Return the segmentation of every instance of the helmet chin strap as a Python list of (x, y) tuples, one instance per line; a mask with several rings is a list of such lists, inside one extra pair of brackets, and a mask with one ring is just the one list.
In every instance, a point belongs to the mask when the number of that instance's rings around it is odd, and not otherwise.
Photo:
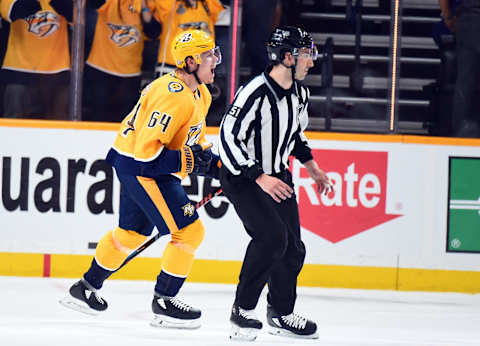
[(193, 70), (193, 74), (198, 84), (202, 84), (202, 83), (199, 78), (197, 74), (198, 68), (194, 71)]
[(197, 64), (197, 68), (193, 71), (190, 71), (188, 67), (188, 63), (184, 68), (185, 72), (187, 72), (189, 74), (193, 74), (198, 84), (202, 84), (202, 83), (199, 78), (197, 72), (199, 68), (199, 64)]
[(281, 63), (283, 66), (291, 70), (292, 80), (293, 81), (295, 81), (295, 74), (296, 72), (297, 58), (295, 57), (294, 56), (295, 62), (296, 63), (290, 66), (288, 66), (282, 61)]

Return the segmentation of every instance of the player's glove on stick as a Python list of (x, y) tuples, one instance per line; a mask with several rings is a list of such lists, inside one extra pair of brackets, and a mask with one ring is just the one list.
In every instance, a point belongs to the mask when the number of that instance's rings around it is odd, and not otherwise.
[(199, 144), (196, 144), (191, 146), (184, 146), (182, 152), (182, 167), (184, 167), (183, 171), (184, 171), (188, 174), (194, 174), (209, 177), (215, 179), (219, 179), (219, 169), (221, 166), (221, 162), (218, 155), (214, 154), (210, 149), (211, 145), (207, 146), (207, 149)]
[(206, 174), (204, 175), (206, 176), (215, 179), (219, 180), (219, 175), (221, 164), (222, 166), (220, 159), (218, 155), (211, 153), (212, 159), (211, 161), (210, 168)]
[(209, 171), (211, 167), (212, 159), (212, 154), (210, 150), (204, 150), (202, 146), (198, 144), (190, 146), (191, 152), (192, 150), (193, 160), (194, 164), (191, 173), (199, 175), (206, 175)]

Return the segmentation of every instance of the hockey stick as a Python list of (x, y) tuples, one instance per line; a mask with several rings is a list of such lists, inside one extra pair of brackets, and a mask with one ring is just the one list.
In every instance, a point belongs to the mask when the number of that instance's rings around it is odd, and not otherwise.
[[(119, 270), (135, 257), (138, 255), (151, 245), (161, 237), (160, 233), (157, 233), (156, 235), (149, 239), (127, 257), (121, 265), (116, 271), (118, 271)], [(221, 188), (219, 188), (215, 191), (210, 193), (201, 200), (197, 202), (195, 206), (197, 210), (207, 204), (215, 197), (219, 195), (223, 192)]]

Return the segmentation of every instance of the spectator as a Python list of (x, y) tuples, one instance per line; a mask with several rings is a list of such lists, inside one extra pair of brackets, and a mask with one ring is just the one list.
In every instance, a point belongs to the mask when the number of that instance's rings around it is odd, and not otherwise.
[(153, 2), (145, 0), (136, 0), (130, 3), (120, 0), (92, 0), (87, 2), (87, 6), (97, 9), (98, 15), (92, 46), (86, 64), (84, 90), (84, 120), (117, 122), (122, 120), (134, 106), (139, 94), (131, 91), (140, 90), (142, 58), (145, 36), (149, 38), (156, 38), (160, 34), (161, 26), (153, 17), (152, 12), (154, 8)]
[[(439, 50), (440, 64), (437, 77), (435, 82), (428, 84), (423, 87), (423, 91), (430, 101), (428, 109), (429, 119), (429, 134), (441, 136), (452, 136), (452, 120), (453, 100), (455, 88), (456, 70), (455, 35), (446, 25), (446, 21), (441, 18), (438, 22), (434, 23), (432, 27), (432, 37)], [(455, 11), (452, 6), (451, 11)]]
[(454, 12), (451, 11), (452, 0), (439, 0), (442, 16), (447, 26), (450, 30), (455, 32), (456, 40), (457, 70), (453, 110), (453, 127), (454, 135), (460, 137), (480, 137), (480, 126), (479, 122), (480, 116), (480, 104), (478, 96), (478, 81), (480, 78), (480, 41), (477, 34), (480, 33), (480, 0), (455, 0), (458, 4)]
[(224, 8), (222, 4), (219, 0), (156, 0), (155, 5), (156, 9), (155, 14), (156, 19), (162, 24), (163, 29), (161, 34), (158, 58), (157, 73), (160, 75), (171, 72), (175, 69), (175, 62), (169, 48), (174, 37), (181, 32), (186, 30), (195, 29), (201, 30), (208, 33), (215, 39), (215, 33), (214, 26), (220, 13)]
[(242, 19), (244, 40), (248, 61), (247, 65), (252, 69), (250, 75), (253, 77), (263, 72), (269, 64), (269, 61), (266, 48), (266, 43), (273, 28), (276, 23), (274, 23), (274, 15), (280, 0), (264, 0), (260, 1), (245, 1), (244, 3)]
[[(8, 38), (8, 29), (6, 25), (6, 22), (3, 21), (1, 17), (0, 18), (0, 66), (2, 65), (4, 56), (6, 51), (6, 47)], [(3, 115), (3, 100), (4, 86), (4, 82), (2, 78), (0, 78), (0, 117), (4, 116)], [(1, 0), (0, 1), (0, 7), (1, 5)]]
[(8, 44), (1, 71), (1, 79), (5, 87), (3, 101), (3, 107), (4, 115), (8, 117), (31, 117), (51, 119), (61, 119), (66, 117), (68, 108), (68, 100), (70, 59), (68, 41), (67, 22), (72, 21), (73, 11), (73, 2), (61, 0), (1, 0), (0, 7), (0, 13), (4, 20), (10, 23), (10, 31), (8, 39)]

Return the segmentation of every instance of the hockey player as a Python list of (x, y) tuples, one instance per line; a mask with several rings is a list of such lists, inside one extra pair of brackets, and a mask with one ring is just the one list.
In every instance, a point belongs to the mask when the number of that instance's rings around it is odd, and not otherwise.
[(267, 320), (271, 334), (308, 338), (318, 338), (316, 323), (293, 312), (296, 298), (297, 277), (304, 263), (305, 247), (301, 239), (298, 207), (293, 188), (292, 176), (288, 168), (291, 154), (304, 164), (310, 176), (317, 183), (319, 193), (328, 193), (331, 187), (329, 179), (314, 160), (306, 138), (303, 133), (308, 123), (308, 106), (309, 90), (301, 83), (317, 58), (317, 50), (310, 35), (304, 30), (294, 27), (279, 27), (272, 33), (267, 48), (272, 66), (241, 88), (229, 110), (224, 116), (220, 130), (219, 152), (222, 163), (220, 178), (222, 189), (241, 219), (248, 234), (252, 238), (247, 248), (240, 275), (231, 315), (232, 331), (230, 335), (231, 339), (254, 340), (262, 324), (253, 313), (263, 289), (268, 282)]
[(175, 71), (154, 81), (143, 90), (136, 105), (123, 121), (115, 141), (107, 156), (107, 162), (113, 165), (121, 185), (119, 220), (118, 227), (106, 234), (97, 245), (95, 256), (88, 271), (69, 290), (70, 296), (61, 301), (63, 305), (79, 311), (94, 314), (107, 309), (107, 302), (96, 293), (108, 277), (118, 269), (129, 253), (139, 247), (151, 234), (154, 227), (162, 234), (171, 234), (171, 240), (163, 251), (161, 271), (157, 278), (152, 303), (152, 309), (155, 317), (151, 324), (157, 326), (179, 328), (196, 328), (200, 326), (201, 311), (181, 301), (176, 296), (190, 271), (196, 250), (204, 238), (204, 227), (181, 184), (181, 180), (190, 173), (218, 177), (217, 157), (210, 152), (205, 136), (205, 118), (211, 102), (211, 96), (205, 84), (213, 82), (216, 65), (221, 61), (220, 52), (209, 35), (199, 30), (188, 30), (176, 36), (171, 48), (177, 67)]

